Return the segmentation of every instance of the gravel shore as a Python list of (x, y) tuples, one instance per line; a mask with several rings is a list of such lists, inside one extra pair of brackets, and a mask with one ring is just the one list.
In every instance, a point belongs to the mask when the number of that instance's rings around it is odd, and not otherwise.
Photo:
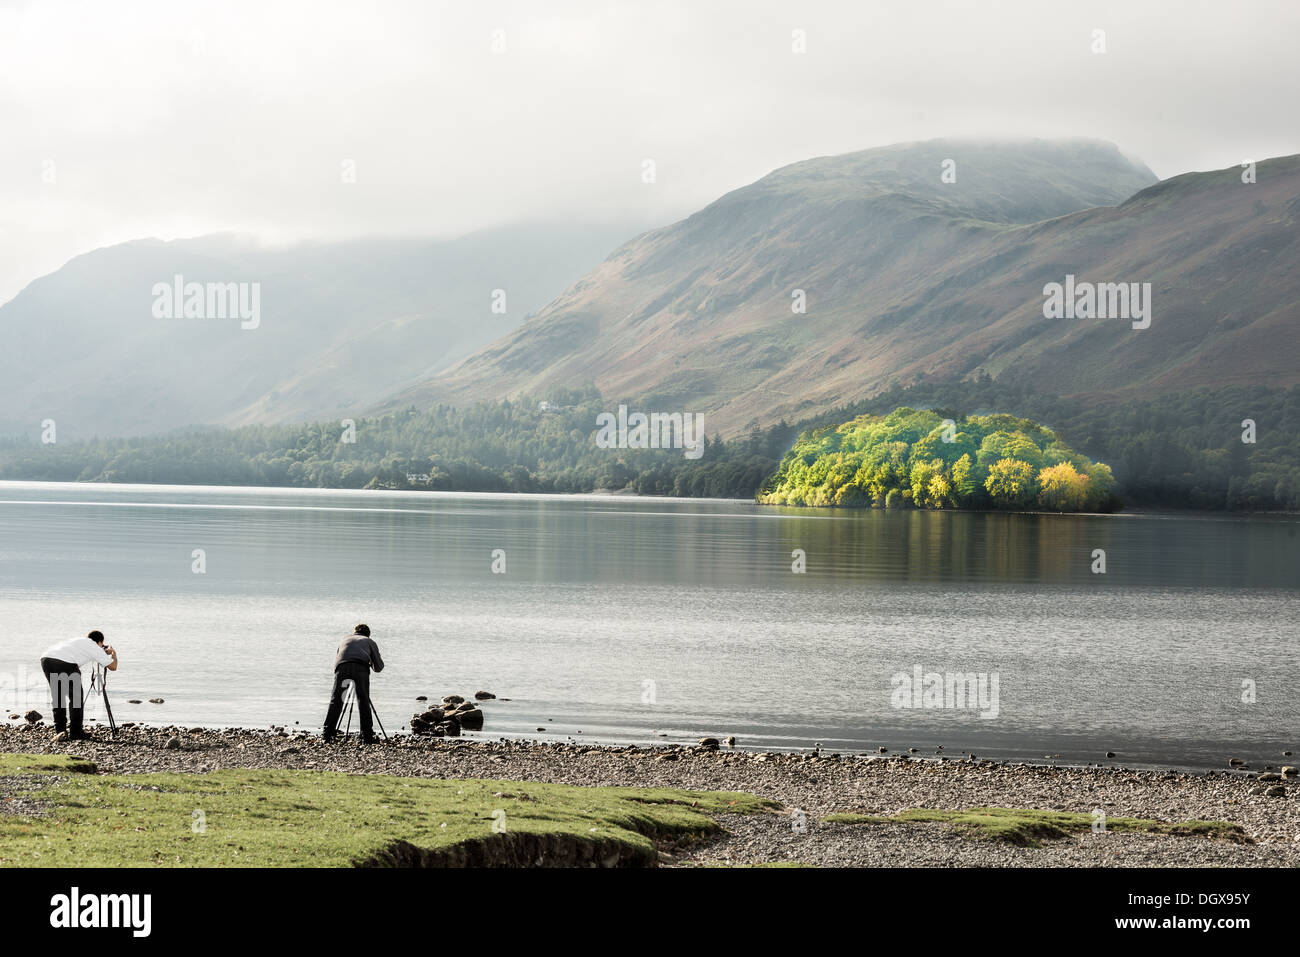
[[(361, 748), (354, 739), (330, 745), (305, 732), (160, 728), (125, 728), (112, 740), (101, 730), (88, 742), (54, 743), (51, 728), (0, 726), (0, 752), (73, 753), (93, 761), (105, 773), (204, 772), (226, 768), (297, 768), (440, 778), (484, 778), (599, 785), (745, 791), (780, 802), (785, 810), (771, 815), (725, 815), (725, 834), (704, 844), (668, 852), (665, 864), (796, 862), (821, 866), (1300, 866), (1300, 781), (1261, 782), (1254, 773), (1229, 771), (1203, 773), (1043, 766), (982, 761), (745, 752), (728, 748), (613, 747), (492, 740), (396, 737), (390, 742)], [(1054, 810), (1168, 821), (1213, 820), (1238, 823), (1255, 843), (1236, 844), (1214, 839), (1131, 833), (1086, 834), (1030, 848), (966, 838), (944, 823), (853, 825), (822, 822), (824, 814), (849, 810), (884, 816), (912, 808), (957, 810), (980, 806)], [(807, 831), (797, 834), (790, 824), (795, 808), (806, 813)]]

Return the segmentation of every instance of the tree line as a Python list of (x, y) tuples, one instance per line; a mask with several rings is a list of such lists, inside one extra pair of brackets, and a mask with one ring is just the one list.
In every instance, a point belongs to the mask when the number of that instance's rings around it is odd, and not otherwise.
[[(966, 381), (894, 386), (872, 399), (851, 403), (795, 423), (781, 422), (727, 439), (706, 438), (703, 457), (689, 460), (677, 449), (599, 449), (593, 439), (597, 414), (618, 406), (591, 387), (554, 389), (541, 396), (479, 403), (462, 408), (442, 405), (356, 421), (353, 435), (338, 421), (309, 424), (187, 429), (156, 437), (99, 439), (43, 445), (28, 436), (0, 439), (0, 478), (22, 480), (517, 492), (582, 492), (626, 490), (638, 494), (754, 498), (802, 434), (841, 425), (864, 414), (885, 415), (902, 406), (960, 421), (979, 415), (1001, 413), (1028, 419), (1048, 429), (1078, 454), (1111, 467), (1117, 496), (1134, 506), (1228, 510), (1300, 509), (1300, 388), (1237, 387), (1088, 404), (981, 376)], [(1242, 442), (1247, 418), (1254, 422), (1254, 442)], [(945, 459), (945, 481), (959, 480)]]

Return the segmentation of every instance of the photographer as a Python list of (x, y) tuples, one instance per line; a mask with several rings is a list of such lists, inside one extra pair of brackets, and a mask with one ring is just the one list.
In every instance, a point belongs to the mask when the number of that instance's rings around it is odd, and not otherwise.
[(363, 743), (368, 744), (378, 741), (373, 732), (372, 710), (369, 692), (369, 676), (371, 667), (377, 673), (383, 670), (384, 664), (376, 642), (370, 636), (370, 628), (364, 624), (357, 624), (353, 634), (346, 637), (340, 644), (336, 655), (334, 684), (323, 731), (323, 739), (330, 743), (338, 734), (338, 724), (343, 708), (343, 694), (350, 683), (354, 690), (356, 705), (361, 710), (360, 723)]
[[(104, 634), (94, 629), (87, 637), (70, 639), (50, 647), (40, 659), (41, 668), (50, 687), (55, 733), (68, 732), (70, 740), (86, 738), (83, 728), (84, 698), (81, 670), (82, 664), (101, 665), (112, 671), (117, 670), (118, 656), (113, 647), (104, 644)], [(69, 710), (71, 719), (70, 728), (68, 724)]]

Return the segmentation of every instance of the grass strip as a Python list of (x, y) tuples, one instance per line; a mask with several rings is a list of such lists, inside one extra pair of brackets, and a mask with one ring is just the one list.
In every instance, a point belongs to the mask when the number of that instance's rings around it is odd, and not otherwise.
[(223, 770), (206, 773), (97, 774), (93, 763), (67, 756), (0, 754), (0, 802), (15, 801), (16, 812), (0, 813), (0, 866), (50, 866), (341, 867), (363, 865), (496, 864), (522, 866), (539, 863), (653, 866), (658, 858), (657, 839), (685, 844), (721, 830), (711, 814), (762, 812), (777, 806), (747, 793), (650, 788), (592, 787), (498, 780), (443, 780), (305, 770)]

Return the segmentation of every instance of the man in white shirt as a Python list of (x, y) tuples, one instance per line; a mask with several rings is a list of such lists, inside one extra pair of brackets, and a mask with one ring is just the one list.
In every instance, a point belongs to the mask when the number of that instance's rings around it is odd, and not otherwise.
[(104, 635), (97, 630), (90, 632), (86, 638), (71, 639), (52, 646), (41, 656), (40, 665), (50, 687), (54, 722), (56, 734), (68, 731), (70, 740), (86, 738), (83, 728), (84, 700), (81, 665), (101, 665), (112, 671), (117, 670), (118, 656), (113, 647), (104, 644)]

